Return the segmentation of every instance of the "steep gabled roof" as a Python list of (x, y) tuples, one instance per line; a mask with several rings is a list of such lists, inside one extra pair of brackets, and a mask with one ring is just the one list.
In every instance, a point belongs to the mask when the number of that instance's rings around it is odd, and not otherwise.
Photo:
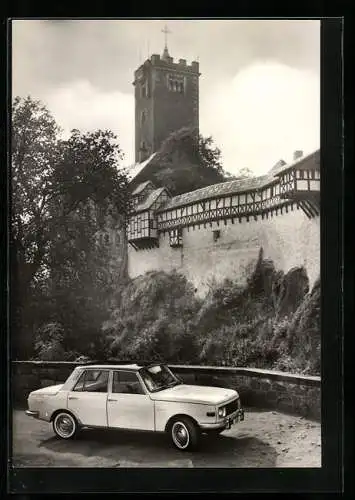
[(274, 175), (282, 169), (287, 163), (282, 159), (281, 158), (268, 172), (268, 174), (274, 174)]
[(149, 209), (158, 198), (164, 191), (168, 192), (166, 188), (162, 187), (157, 189), (156, 189), (150, 193), (149, 194), (147, 198), (135, 207), (134, 212), (139, 212), (144, 211)]
[(153, 189), (154, 187), (154, 186), (152, 182), (148, 180), (148, 181), (143, 182), (138, 185), (134, 190), (132, 193), (132, 197), (133, 196), (140, 194), (147, 186), (152, 185)]
[(128, 167), (127, 168), (127, 175), (130, 181), (132, 181), (136, 178), (138, 174), (142, 172), (147, 165), (151, 162), (156, 155), (156, 153), (153, 153), (149, 158), (142, 162), (138, 163), (136, 163)]
[(291, 163), (285, 165), (279, 169), (274, 172), (274, 176), (278, 176), (283, 172), (289, 170), (297, 166), (301, 167), (305, 163), (313, 159), (315, 162), (319, 164), (320, 160), (320, 151), (319, 149), (305, 156), (298, 158), (294, 161)]

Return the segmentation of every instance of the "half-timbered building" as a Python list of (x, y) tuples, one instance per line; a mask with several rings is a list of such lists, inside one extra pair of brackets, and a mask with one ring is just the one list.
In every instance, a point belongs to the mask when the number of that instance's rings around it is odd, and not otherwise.
[[(163, 188), (155, 189), (150, 181), (138, 185), (133, 192), (134, 208), (130, 218), (128, 233), (129, 251), (129, 270), (131, 277), (153, 269), (171, 270), (175, 268), (186, 274), (199, 287), (209, 279), (228, 277), (233, 266), (229, 261), (234, 262), (235, 274), (240, 274), (240, 259), (236, 254), (242, 255), (243, 267), (247, 267), (245, 250), (249, 249), (250, 260), (255, 259), (261, 247), (265, 249), (280, 245), (279, 252), (269, 251), (269, 256), (282, 266), (281, 259), (297, 265), (303, 265), (307, 259), (313, 261), (314, 279), (319, 271), (319, 223), (320, 201), (320, 165), (319, 150), (305, 157), (297, 157), (292, 164), (279, 163), (266, 175), (253, 178), (238, 179), (213, 185), (173, 197)], [(313, 237), (307, 236), (305, 241), (301, 233), (305, 233), (307, 224), (312, 219)], [(284, 226), (282, 219), (289, 220), (288, 234), (279, 234)], [(242, 233), (250, 239), (244, 248), (240, 243), (243, 238)], [(287, 257), (279, 258), (285, 246), (289, 248)], [(280, 231), (275, 223), (268, 222), (277, 217)], [(310, 248), (296, 252), (299, 245)], [(293, 240), (295, 235), (300, 238), (298, 242)], [(287, 237), (291, 245), (284, 244)], [(229, 254), (224, 251), (227, 246), (230, 250)], [(195, 232), (195, 237), (191, 239), (191, 232)], [(254, 242), (252, 251), (250, 241)], [(207, 266), (202, 261), (212, 264)]]
[(182, 59), (175, 63), (166, 46), (162, 57), (153, 54), (135, 73), (134, 84), (135, 89), (136, 163), (128, 172), (131, 179), (133, 203), (127, 229), (128, 249), (128, 271), (131, 278), (143, 274), (147, 271), (176, 269), (184, 274), (194, 283), (198, 292), (203, 294), (211, 280), (222, 280), (226, 278), (245, 279), (263, 247), (265, 256), (273, 260), (277, 268), (287, 271), (294, 266), (305, 266), (311, 282), (318, 278), (320, 263), (320, 236), (319, 232), (320, 194), (320, 155), (319, 150), (305, 157), (301, 151), (295, 151), (293, 163), (287, 165), (282, 159), (265, 175), (256, 178), (236, 179), (172, 197), (166, 188), (153, 185), (149, 180), (149, 171), (154, 168), (156, 152), (169, 134), (184, 126), (198, 126), (198, 107), (199, 65), (195, 60), (189, 65)]

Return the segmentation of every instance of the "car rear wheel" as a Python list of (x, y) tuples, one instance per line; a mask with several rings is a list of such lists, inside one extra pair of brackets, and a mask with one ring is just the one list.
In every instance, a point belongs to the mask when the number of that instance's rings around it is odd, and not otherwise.
[(59, 438), (64, 439), (71, 439), (77, 434), (78, 430), (78, 425), (76, 419), (69, 413), (64, 411), (59, 413), (54, 417), (53, 424), (53, 429), (55, 433)]
[(172, 441), (175, 447), (182, 451), (187, 451), (195, 449), (197, 446), (199, 441), (200, 433), (199, 429), (195, 423), (190, 419), (186, 417), (182, 417), (173, 421), (170, 427), (170, 433)]

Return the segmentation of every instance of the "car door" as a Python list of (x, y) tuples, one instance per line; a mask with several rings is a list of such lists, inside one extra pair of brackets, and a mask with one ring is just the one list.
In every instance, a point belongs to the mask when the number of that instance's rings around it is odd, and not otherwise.
[(68, 402), (67, 407), (79, 420), (83, 425), (92, 426), (107, 427), (107, 402), (108, 390), (109, 370), (101, 369), (86, 369), (82, 374), (72, 390), (68, 394)]
[(146, 392), (136, 372), (121, 370), (114, 370), (112, 374), (111, 386), (109, 390), (107, 404), (108, 427), (144, 430), (154, 430), (154, 403)]

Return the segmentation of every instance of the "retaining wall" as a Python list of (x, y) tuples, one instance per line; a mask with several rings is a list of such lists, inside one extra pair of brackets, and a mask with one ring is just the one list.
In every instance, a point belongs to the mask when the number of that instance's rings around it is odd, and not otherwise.
[[(320, 218), (308, 219), (302, 210), (294, 204), (288, 212), (263, 219), (259, 214), (256, 221), (252, 216), (247, 222), (246, 216), (233, 224), (230, 220), (198, 224), (182, 229), (183, 246), (176, 248), (170, 246), (168, 231), (159, 234), (159, 247), (137, 251), (128, 245), (128, 274), (132, 278), (142, 275), (146, 272), (162, 270), (170, 273), (174, 269), (183, 274), (193, 283), (199, 296), (203, 296), (209, 291), (209, 284), (213, 281), (221, 282), (228, 277), (244, 286), (258, 259), (260, 248), (263, 248), (264, 258), (271, 259), (277, 269), (287, 273), (291, 268), (303, 266), (306, 270), (312, 287), (320, 272)], [(220, 235), (216, 242), (213, 236), (213, 230), (218, 230)]]
[[(243, 405), (248, 407), (269, 408), (318, 420), (321, 418), (321, 382), (320, 377), (298, 375), (281, 372), (251, 368), (236, 368), (205, 366), (177, 365), (170, 365), (170, 368), (188, 384), (219, 386), (237, 389), (240, 395)], [(29, 392), (38, 388), (56, 384), (63, 383), (76, 366), (82, 366), (84, 363), (66, 362), (20, 361), (13, 361), (12, 366), (11, 391), (14, 405), (25, 406)]]

